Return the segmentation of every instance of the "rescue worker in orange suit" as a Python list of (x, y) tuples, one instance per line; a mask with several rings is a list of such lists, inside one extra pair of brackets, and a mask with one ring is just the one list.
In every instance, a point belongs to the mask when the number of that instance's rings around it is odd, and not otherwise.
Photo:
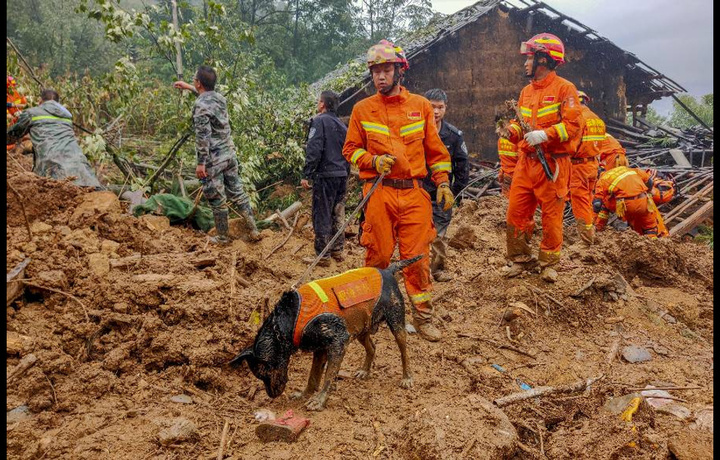
[[(441, 140), (450, 153), (451, 161), (451, 190), (456, 197), (468, 184), (469, 176), (468, 150), (464, 140), (462, 131), (444, 119), (447, 106), (447, 95), (443, 90), (436, 88), (425, 92), (424, 97), (430, 101), (434, 114), (434, 118)], [(440, 204), (433, 200), (433, 221), (438, 235), (431, 244), (431, 274), (436, 282), (446, 282), (453, 279), (452, 275), (446, 271), (447, 245), (446, 233), (452, 218), (452, 208), (445, 211)], [(437, 189), (429, 173), (422, 185), (432, 198), (437, 195)], [(460, 196), (456, 199), (460, 204)]]
[(653, 180), (648, 172), (637, 168), (629, 168), (625, 166), (620, 166), (603, 172), (598, 180), (592, 206), (598, 214), (596, 222), (597, 231), (603, 231), (611, 213), (616, 213), (618, 217), (629, 224), (638, 234), (656, 238), (661, 235), (661, 228), (664, 229), (664, 223), (653, 200), (650, 192), (653, 186)]
[(501, 186), (501, 192), (503, 196), (508, 197), (512, 183), (512, 179), (518, 160), (518, 152), (517, 145), (503, 137), (499, 137), (497, 146), (500, 163), (500, 169), (498, 173), (498, 181)]
[[(14, 124), (21, 112), (27, 105), (27, 101), (24, 95), (21, 95), (17, 90), (17, 83), (14, 77), (7, 75), (7, 91), (6, 96), (7, 100), (6, 113), (6, 123), (8, 128)], [(13, 150), (16, 144), (7, 144), (7, 151)]]
[(403, 270), (406, 290), (410, 299), (414, 325), (423, 338), (430, 341), (440, 340), (443, 334), (432, 324), (431, 282), (429, 264), (430, 244), (436, 236), (432, 214), (431, 197), (421, 184), (430, 169), (432, 182), (438, 187), (436, 200), (447, 211), (455, 201), (447, 179), (452, 167), (449, 153), (439, 136), (431, 104), (425, 97), (409, 93), (401, 84), (404, 73), (409, 67), (403, 51), (384, 39), (367, 51), (367, 64), (377, 93), (357, 103), (352, 110), (343, 154), (350, 163), (358, 167), (360, 180), (364, 181), (363, 194), (367, 194), (380, 173), (386, 175), (366, 204), (360, 242), (366, 249), (365, 266), (384, 268), (389, 265), (397, 240), (401, 260), (422, 254), (426, 255), (421, 260)]
[(593, 244), (595, 231), (593, 225), (594, 216), (592, 205), (593, 195), (598, 176), (598, 160), (600, 144), (605, 140), (605, 123), (586, 105), (590, 100), (586, 93), (579, 91), (583, 119), (581, 141), (577, 151), (571, 158), (570, 196), (573, 214), (575, 218), (578, 233), (582, 241), (589, 246)]
[[(531, 81), (520, 93), (518, 104), (521, 114), (532, 130), (523, 134), (521, 127), (515, 119), (509, 124), (509, 140), (517, 144), (520, 155), (514, 172), (507, 213), (507, 258), (520, 267), (510, 272), (516, 274), (535, 265), (536, 259), (532, 256), (530, 244), (534, 229), (534, 212), (539, 203), (542, 215), (542, 238), (537, 260), (544, 271), (549, 273), (552, 265), (559, 263), (563, 236), (563, 213), (569, 185), (571, 165), (570, 156), (576, 152), (580, 141), (582, 115), (577, 89), (572, 83), (558, 76), (554, 68), (564, 63), (564, 46), (560, 39), (552, 34), (542, 33), (521, 44), (521, 54), (528, 56), (523, 67)], [(541, 147), (555, 180), (549, 179), (543, 169), (535, 151), (536, 146)]]
[(649, 169), (645, 171), (650, 175), (653, 180), (652, 197), (656, 205), (660, 205), (669, 202), (674, 198), (676, 190), (676, 186), (673, 180), (661, 179), (657, 177), (657, 170)]
[(607, 171), (619, 166), (629, 166), (625, 150), (622, 146), (610, 133), (606, 133), (605, 139), (600, 146), (600, 166), (603, 170)]

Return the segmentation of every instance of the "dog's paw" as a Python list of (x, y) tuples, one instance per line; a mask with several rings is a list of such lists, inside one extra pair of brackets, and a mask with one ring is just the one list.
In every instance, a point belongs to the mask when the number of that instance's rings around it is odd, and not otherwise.
[(305, 404), (306, 409), (312, 411), (322, 411), (325, 407), (326, 397), (319, 394), (308, 400)]
[(410, 376), (406, 378), (402, 378), (400, 386), (405, 389), (411, 389), (413, 386), (413, 378), (414, 377)]
[(364, 370), (365, 369), (360, 369), (356, 371), (355, 370), (354, 377), (355, 379), (359, 379), (362, 380), (367, 379), (370, 377), (370, 373)]

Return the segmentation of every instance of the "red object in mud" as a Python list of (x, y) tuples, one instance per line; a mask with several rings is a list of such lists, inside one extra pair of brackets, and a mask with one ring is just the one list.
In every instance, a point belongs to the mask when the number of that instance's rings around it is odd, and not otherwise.
[(291, 442), (295, 441), (304, 428), (310, 424), (310, 419), (294, 416), (293, 410), (288, 410), (283, 416), (275, 420), (262, 423), (256, 428), (256, 435), (264, 442), (282, 441), (287, 442)]

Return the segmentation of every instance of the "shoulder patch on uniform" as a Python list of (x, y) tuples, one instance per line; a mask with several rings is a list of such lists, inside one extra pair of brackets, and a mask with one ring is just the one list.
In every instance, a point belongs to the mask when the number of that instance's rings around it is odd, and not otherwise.
[(463, 143), (461, 145), (461, 150), (466, 154), (468, 154), (468, 150), (465, 142), (463, 140)]
[(542, 104), (551, 104), (555, 102), (555, 96), (551, 95), (546, 95), (548, 96), (544, 96), (542, 100)]
[(421, 120), (422, 118), (422, 113), (419, 111), (413, 111), (407, 113), (407, 116), (409, 120)]
[(311, 127), (308, 135), (308, 139), (312, 139), (316, 132), (316, 128), (315, 127)]

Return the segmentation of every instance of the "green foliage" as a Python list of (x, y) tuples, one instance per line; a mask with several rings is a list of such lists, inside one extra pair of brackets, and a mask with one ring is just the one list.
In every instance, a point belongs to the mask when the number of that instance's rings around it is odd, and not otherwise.
[[(701, 97), (699, 101), (693, 96), (686, 94), (678, 95), (678, 98), (704, 122), (709, 126), (713, 128), (713, 93)], [(673, 111), (669, 119), (669, 124), (676, 128), (683, 129), (699, 125), (698, 121), (693, 117), (675, 101), (673, 101)]]
[(713, 236), (714, 234), (713, 227), (704, 225), (698, 227), (699, 234), (693, 239), (700, 242), (707, 243), (713, 250)]

